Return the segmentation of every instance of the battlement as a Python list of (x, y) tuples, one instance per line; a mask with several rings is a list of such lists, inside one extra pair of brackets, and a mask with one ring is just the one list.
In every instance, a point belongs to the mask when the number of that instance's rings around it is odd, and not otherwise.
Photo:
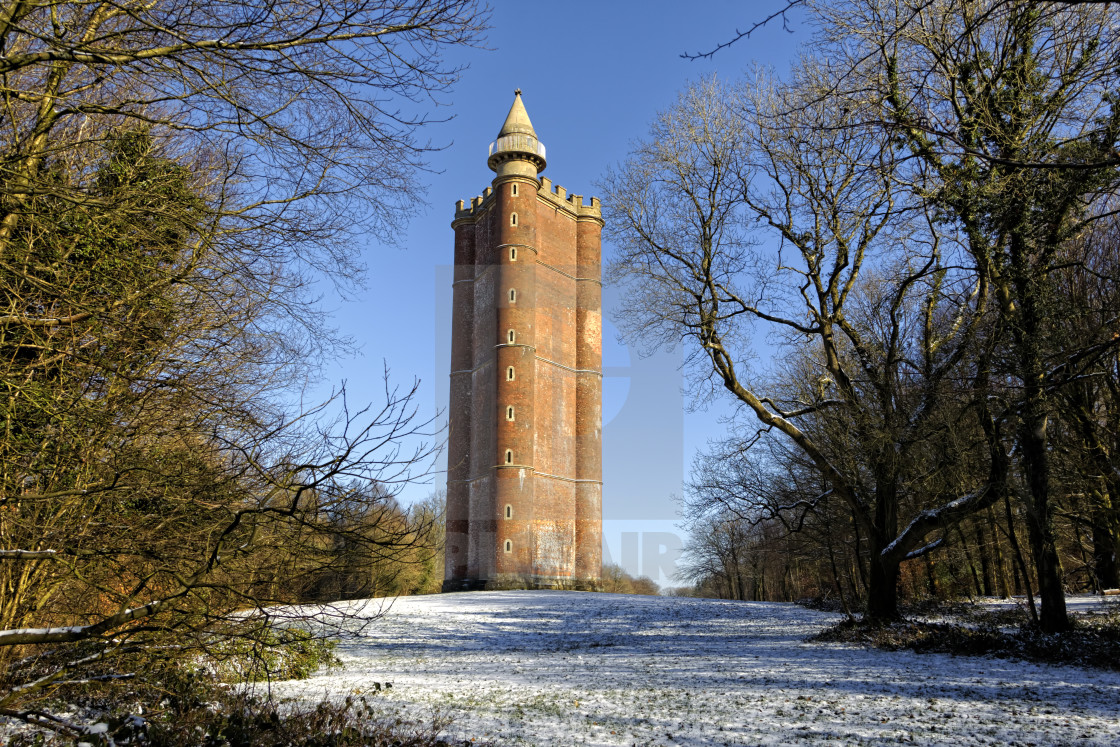
[(573, 213), (578, 217), (588, 217), (601, 218), (601, 203), (598, 197), (593, 197), (585, 204), (583, 195), (568, 194), (566, 189), (559, 185), (554, 185), (548, 177), (541, 177), (538, 196), (554, 206), (559, 207)]
[(475, 217), (483, 212), (483, 206), (489, 209), (488, 203), (492, 201), (493, 191), (491, 187), (486, 187), (481, 195), (478, 195), (470, 199), (469, 204), (464, 200), (458, 200), (455, 204), (455, 209), (454, 220)]
[[(583, 195), (571, 194), (562, 186), (555, 184), (547, 177), (541, 177), (539, 181), (538, 198), (554, 207), (565, 211), (579, 218), (601, 218), (601, 200), (597, 197), (592, 197), (585, 203)], [(494, 194), (492, 187), (486, 187), (481, 194), (470, 199), (469, 203), (465, 200), (456, 200), (454, 220), (477, 217), (490, 208), (490, 203)]]

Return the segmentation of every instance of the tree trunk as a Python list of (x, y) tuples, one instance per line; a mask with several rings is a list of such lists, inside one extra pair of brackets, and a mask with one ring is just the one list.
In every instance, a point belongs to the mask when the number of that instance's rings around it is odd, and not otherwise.
[(1009, 497), (1005, 493), (1004, 498), (1005, 513), (1008, 524), (1008, 536), (1012, 546), (1016, 563), (1014, 567), (1016, 568), (1015, 579), (1016, 590), (1020, 589), (1020, 580), (1029, 605), (1030, 616), (1034, 624), (1039, 625), (1038, 615), (1034, 600), (1031, 581), (1014, 526), (1014, 518)]
[(1072, 534), (1079, 559), (1080, 558), (1082, 567), (1085, 571), (1088, 587), (1091, 592), (1100, 593), (1101, 587), (1096, 576), (1093, 555), (1087, 548), (1083, 536), (1086, 527), (1092, 529), (1091, 522), (1085, 518), (1086, 514), (1081, 505), (1081, 496), (1073, 495), (1071, 499), (1071, 522)]
[(1116, 512), (1115, 503), (1120, 495), (1120, 479), (1107, 480), (1107, 486), (1095, 502), (1092, 516), (1093, 532), (1093, 552), (1094, 568), (1098, 582), (1103, 589), (1111, 589), (1120, 587), (1120, 539), (1116, 531)]
[(1069, 396), (1072, 401), (1070, 421), (1080, 434), (1084, 452), (1090, 456), (1094, 471), (1099, 475), (1089, 493), (1088, 519), (1091, 524), (1093, 549), (1091, 562), (1095, 582), (1100, 589), (1115, 588), (1120, 584), (1120, 566), (1117, 559), (1117, 552), (1120, 542), (1115, 501), (1120, 492), (1120, 478), (1115, 477), (1115, 472), (1110, 454), (1115, 447), (1109, 449), (1101, 439), (1100, 430), (1101, 426), (1094, 414), (1098, 393), (1093, 387), (1076, 388)]
[(988, 528), (994, 550), (1000, 593), (1001, 597), (1006, 599), (1011, 596), (1008, 583), (1006, 566), (1004, 560), (1002, 545), (1000, 539), (994, 511), (990, 505), (987, 509)]
[(1094, 569), (1097, 582), (1102, 589), (1114, 589), (1120, 587), (1120, 564), (1118, 564), (1116, 536), (1108, 530), (1104, 517), (1095, 516), (1092, 525), (1093, 557)]
[(1033, 403), (1024, 417), (1022, 432), (1022, 447), (1029, 494), (1027, 515), (1028, 535), (1036, 568), (1041, 606), (1039, 622), (1042, 630), (1048, 633), (1067, 631), (1071, 628), (1066, 609), (1065, 596), (1061, 578), (1061, 565), (1057, 550), (1053, 526), (1053, 508), (1049, 499), (1049, 456), (1047, 446), (1047, 417), (1045, 412), (1038, 412), (1040, 403)]
[(866, 594), (869, 584), (863, 561), (863, 544), (858, 520), (857, 522), (853, 516), (852, 526), (854, 534), (854, 553), (853, 558), (856, 572), (855, 577), (859, 579), (860, 586)]
[(935, 572), (934, 563), (928, 552), (924, 558), (928, 593), (932, 599), (940, 599), (940, 589)]
[(843, 589), (842, 581), (838, 570), (833, 547), (831, 533), (825, 533), (825, 539), (829, 557), (830, 565), (834, 583), (843, 609), (846, 615), (850, 618), (852, 615), (850, 607)]
[[(970, 573), (975, 591), (977, 596), (982, 596), (983, 592), (980, 580), (970, 553), (968, 547), (968, 541), (958, 524), (955, 528), (961, 545), (962, 553), (964, 554), (968, 569)], [(970, 598), (973, 595), (969, 594)]]
[(981, 567), (981, 571), (983, 586), (983, 595), (990, 597), (994, 596), (994, 586), (992, 582), (992, 572), (990, 554), (986, 539), (983, 532), (982, 524), (978, 521), (973, 521), (973, 525)]
[(898, 563), (883, 560), (881, 556), (881, 543), (873, 541), (872, 546), (874, 554), (870, 565), (869, 584), (865, 617), (868, 621), (893, 621), (899, 619), (897, 587), (900, 567)]
[(869, 568), (870, 574), (867, 604), (867, 618), (877, 621), (898, 620), (898, 585), (900, 564), (897, 560), (889, 561), (883, 557), (883, 551), (897, 535), (897, 484), (889, 467), (880, 468), (877, 478), (873, 530), (868, 540), (870, 547)]

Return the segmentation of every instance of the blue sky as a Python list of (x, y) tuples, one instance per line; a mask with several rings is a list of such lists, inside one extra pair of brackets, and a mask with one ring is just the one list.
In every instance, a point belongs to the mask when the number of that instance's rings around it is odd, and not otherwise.
[[(713, 72), (733, 80), (757, 61), (783, 73), (810, 34), (798, 16), (791, 16), (792, 35), (775, 23), (706, 61), (681, 60), (681, 52), (706, 50), (781, 7), (785, 2), (759, 1), (549, 3), (496, 0), (485, 49), (457, 49), (450, 60), (470, 66), (432, 115), (452, 119), (424, 130), (434, 144), (447, 146), (431, 156), (426, 203), (396, 246), (356, 245), (369, 271), (367, 289), (352, 300), (325, 299), (337, 327), (356, 342), (359, 356), (338, 361), (326, 370), (326, 386), (346, 380), (351, 401), (378, 401), (384, 360), (400, 384), (419, 377), (422, 414), (432, 416), (447, 399), (453, 202), (480, 194), (494, 175), (486, 166), (487, 146), (496, 137), (518, 87), (535, 128), (549, 155), (545, 175), (572, 193), (590, 196), (606, 168), (625, 159), (632, 141), (645, 135), (655, 114), (670, 105), (688, 81)], [(657, 566), (684, 534), (676, 527), (676, 496), (696, 450), (724, 432), (718, 418), (727, 403), (691, 413), (682, 395), (678, 353), (643, 359), (616, 341), (609, 316), (614, 295), (609, 287), (604, 292), (604, 533), (610, 559), (657, 578)], [(423, 497), (441, 484), (443, 475), (435, 475), (433, 484), (408, 487), (402, 497), (407, 501)], [(605, 259), (613, 248), (604, 244)]]

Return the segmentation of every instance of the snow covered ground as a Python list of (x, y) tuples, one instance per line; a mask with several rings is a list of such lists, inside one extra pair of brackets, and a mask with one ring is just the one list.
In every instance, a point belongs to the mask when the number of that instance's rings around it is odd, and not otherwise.
[[(866, 650), (835, 644), (805, 643), (804, 638), (837, 619), (834, 615), (783, 604), (541, 591), (511, 591), (453, 594), (399, 599), (360, 636), (339, 644), (344, 668), (305, 680), (272, 684), (274, 694), (299, 700), (374, 693), (376, 683), (393, 683), (370, 700), (385, 711), (428, 721), (436, 712), (453, 718), (447, 736), (505, 744), (562, 745), (674, 745), (879, 744), (903, 742), (962, 745), (1120, 745), (1120, 673), (1040, 665), (1005, 660)], [(376, 601), (358, 604), (370, 615), (381, 609)]]

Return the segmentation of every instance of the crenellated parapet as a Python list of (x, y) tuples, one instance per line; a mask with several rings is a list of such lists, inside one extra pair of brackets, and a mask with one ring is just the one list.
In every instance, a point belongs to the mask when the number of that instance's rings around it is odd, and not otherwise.
[(468, 219), (476, 219), (481, 215), (490, 209), (492, 190), (488, 186), (484, 191), (483, 195), (476, 196), (468, 201), (466, 200), (460, 200), (456, 201), (453, 222)]
[(601, 203), (599, 198), (592, 196), (586, 204), (582, 195), (568, 194), (566, 189), (558, 184), (554, 185), (551, 180), (546, 177), (541, 177), (538, 198), (558, 209), (565, 210), (578, 219), (594, 219), (602, 222)]
[[(585, 203), (583, 195), (569, 194), (564, 187), (554, 183), (546, 177), (541, 177), (537, 194), (539, 199), (555, 209), (562, 210), (579, 219), (590, 219), (602, 222), (601, 202), (598, 197), (592, 197)], [(469, 200), (456, 200), (453, 222), (464, 220), (476, 220), (491, 209), (495, 192), (491, 187), (486, 187), (481, 195), (477, 195)]]

